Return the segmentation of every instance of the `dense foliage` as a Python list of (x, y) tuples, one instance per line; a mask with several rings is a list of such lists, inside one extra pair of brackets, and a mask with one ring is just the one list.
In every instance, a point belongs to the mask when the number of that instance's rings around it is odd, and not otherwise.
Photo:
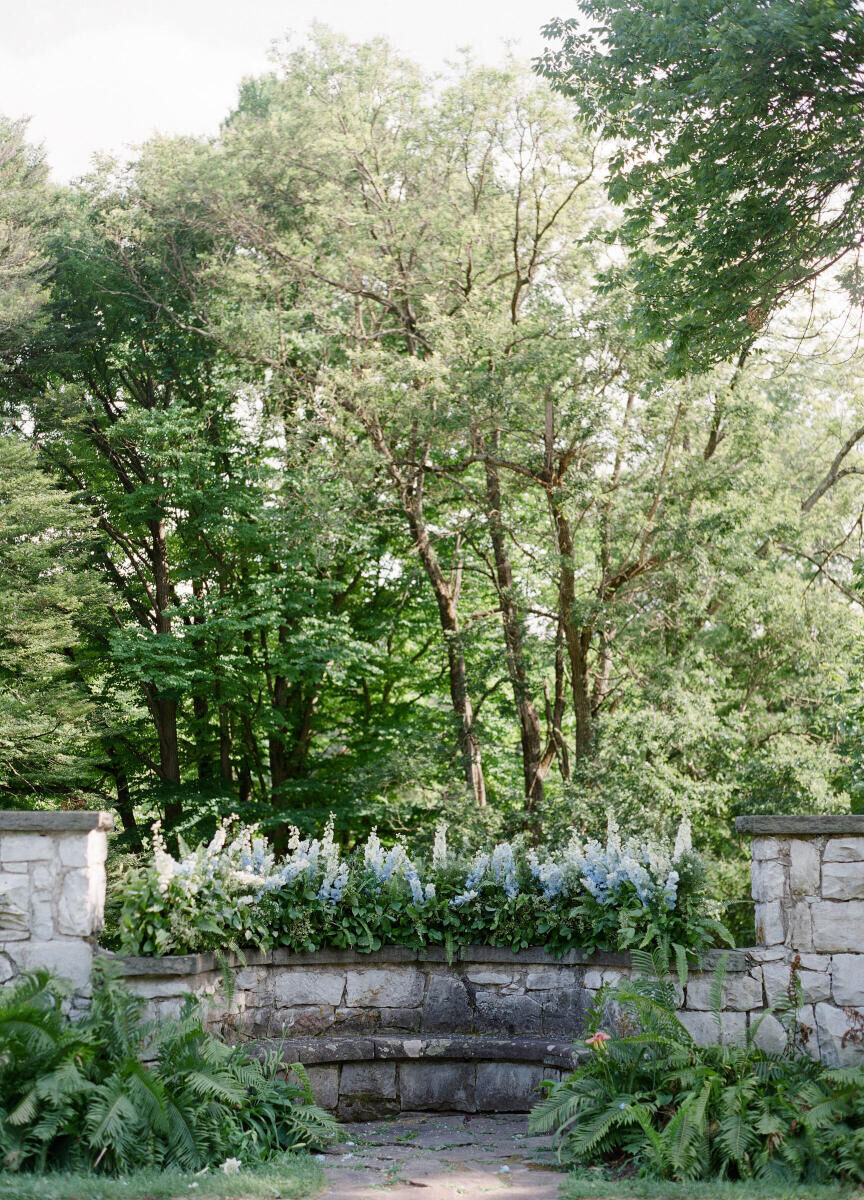
[(259, 1162), (287, 1150), (324, 1144), (336, 1137), (336, 1121), (310, 1103), (308, 1083), (291, 1084), (283, 1077), (278, 1057), (253, 1058), (242, 1048), (231, 1048), (204, 1029), (201, 1016), (191, 1003), (177, 1021), (142, 1022), (143, 1002), (96, 963), (92, 1003), (86, 1013), (73, 1020), (63, 1012), (64, 987), (45, 972), (21, 977), (0, 992), (0, 1161), (6, 1171), (44, 1171), (55, 1168), (96, 1169), (113, 1174), (152, 1166), (195, 1170), (233, 1158)]
[(544, 30), (554, 42), (539, 68), (615, 146), (608, 175), (609, 195), (625, 209), (622, 236), (630, 247), (642, 321), (651, 335), (670, 339), (677, 368), (687, 370), (728, 358), (753, 340), (774, 309), (842, 259), (853, 298), (861, 298), (860, 262), (862, 210), (862, 67), (864, 63), (864, 13), (859, 3), (805, 0), (582, 0), (580, 17), (552, 22)]
[(611, 820), (605, 845), (593, 839), (583, 843), (574, 835), (564, 850), (543, 852), (507, 841), (467, 858), (448, 848), (446, 826), (438, 826), (430, 860), (411, 857), (401, 841), (385, 850), (375, 832), (344, 859), (329, 824), (321, 839), (307, 839), (293, 829), (285, 856), (277, 862), (271, 846), (253, 829), (241, 828), (231, 840), (224, 824), (210, 844), (184, 851), (178, 860), (168, 853), (157, 829), (152, 864), (130, 872), (124, 881), (118, 928), (109, 932), (110, 943), (130, 953), (182, 953), (208, 949), (284, 946), (302, 952), (329, 945), (372, 951), (386, 944), (458, 946), (476, 944), (501, 945), (517, 949), (540, 944), (559, 954), (573, 947), (610, 950), (649, 946), (677, 956), (681, 964), (718, 938), (728, 938), (708, 898), (703, 865), (691, 846), (689, 824), (683, 822), (673, 846), (634, 837), (623, 841)]
[[(864, 1068), (831, 1070), (805, 1053), (797, 1036), (794, 1003), (784, 1015), (789, 1032), (789, 1047), (780, 1055), (758, 1047), (758, 1020), (747, 1031), (746, 1044), (698, 1046), (676, 1015), (675, 983), (650, 977), (660, 959), (654, 958), (643, 977), (600, 993), (592, 1014), (590, 1053), (570, 1076), (553, 1086), (531, 1117), (534, 1130), (557, 1133), (561, 1160), (576, 1165), (608, 1163), (652, 1177), (685, 1180), (716, 1179), (757, 1179), (778, 1183), (816, 1184), (834, 1180), (864, 1182)], [(610, 1036), (601, 1027), (613, 1014), (620, 1033)], [(719, 1007), (723, 973), (714, 978)]]

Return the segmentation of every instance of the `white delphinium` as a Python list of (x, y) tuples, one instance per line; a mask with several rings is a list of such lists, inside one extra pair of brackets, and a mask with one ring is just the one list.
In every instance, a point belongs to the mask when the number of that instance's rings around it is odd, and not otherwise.
[(340, 850), (334, 839), (334, 816), (331, 814), (322, 839), (320, 857), (322, 868), (322, 879), (317, 898), (336, 904), (340, 899), (348, 878), (348, 866), (340, 862)]
[(433, 847), (432, 862), (433, 871), (438, 872), (444, 870), (447, 865), (448, 856), (447, 837), (447, 824), (441, 821), (436, 827)]
[(681, 819), (676, 836), (672, 856), (672, 861), (676, 862), (683, 856), (692, 852), (692, 832), (690, 820), (686, 816)]

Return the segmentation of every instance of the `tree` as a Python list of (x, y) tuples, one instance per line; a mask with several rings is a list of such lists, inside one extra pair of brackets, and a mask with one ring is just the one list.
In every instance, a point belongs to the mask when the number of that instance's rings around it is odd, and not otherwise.
[(26, 121), (12, 122), (0, 117), (0, 355), (15, 347), (39, 318), (46, 293), (44, 285), (46, 266), (41, 239), (48, 205), (47, 172), (41, 152), (25, 143)]
[(620, 236), (631, 248), (630, 271), (635, 281), (642, 327), (649, 337), (670, 338), (671, 360), (679, 371), (704, 367), (732, 356), (751, 343), (772, 312), (841, 261), (852, 296), (861, 298), (860, 257), (864, 219), (864, 88), (864, 9), (859, 3), (816, 0), (582, 0), (580, 18), (552, 21), (543, 31), (555, 44), (539, 61), (538, 70), (574, 102), (579, 113), (615, 144), (609, 166), (608, 195), (624, 208)]

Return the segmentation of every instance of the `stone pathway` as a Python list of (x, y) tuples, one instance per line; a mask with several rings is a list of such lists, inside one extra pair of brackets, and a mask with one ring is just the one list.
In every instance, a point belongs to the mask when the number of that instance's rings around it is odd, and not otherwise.
[(331, 1148), (324, 1163), (325, 1185), (321, 1200), (493, 1200), (558, 1200), (564, 1174), (557, 1168), (551, 1138), (527, 1134), (527, 1118), (524, 1114), (484, 1115), (406, 1113), (386, 1121), (344, 1124), (347, 1141)]

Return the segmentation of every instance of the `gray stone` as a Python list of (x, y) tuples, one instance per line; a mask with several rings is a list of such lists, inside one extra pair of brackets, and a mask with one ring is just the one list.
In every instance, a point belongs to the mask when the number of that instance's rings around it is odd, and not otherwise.
[(810, 895), (819, 895), (820, 859), (818, 848), (812, 841), (796, 839), (790, 843), (790, 886), (793, 894)]
[(0, 986), (16, 976), (16, 968), (14, 963), (8, 954), (0, 953)]
[(542, 1009), (542, 1027), (545, 1034), (558, 1037), (575, 1038), (584, 1033), (586, 1022), (586, 1014), (591, 999), (579, 988), (561, 988), (545, 993), (535, 993), (534, 998), (539, 998)]
[[(788, 961), (764, 964), (762, 968), (768, 1004), (772, 1006), (780, 1002), (788, 1002), (790, 992), (791, 968)], [(797, 976), (801, 991), (802, 1002), (810, 1004), (831, 998), (831, 980), (826, 959), (824, 970), (815, 971), (798, 969)]]
[(402, 1109), (408, 1111), (454, 1111), (475, 1112), (475, 1068), (473, 1063), (461, 1062), (419, 1062), (402, 1062), (399, 1067), (399, 1089)]
[(374, 969), (348, 970), (347, 975), (346, 1004), (350, 1007), (416, 1007), (422, 1002), (424, 989), (424, 976), (416, 967), (394, 967), (389, 969)]
[(481, 967), (465, 970), (465, 976), (470, 982), (480, 985), (505, 985), (513, 982), (514, 974), (514, 969)]
[(338, 1065), (313, 1065), (306, 1068), (316, 1104), (323, 1108), (334, 1111), (338, 1106), (339, 1094), (339, 1073), (340, 1069)]
[(55, 839), (48, 834), (23, 833), (5, 833), (0, 839), (0, 859), (3, 863), (24, 862), (32, 862), (42, 860), (50, 861), (56, 859), (56, 846)]
[(742, 1043), (746, 1036), (746, 1015), (742, 1012), (723, 1012), (716, 1015), (710, 1012), (684, 1010), (677, 1014), (680, 1020), (698, 1045)]
[(76, 987), (83, 987), (89, 984), (91, 971), (92, 955), (92, 946), (85, 939), (53, 940), (46, 941), (28, 940), (17, 944), (14, 951), (15, 960), (22, 971), (31, 971), (41, 967), (52, 971), (62, 978), (69, 980)]
[(42, 832), (51, 833), (75, 832), (84, 833), (93, 830), (110, 831), (113, 827), (113, 818), (109, 812), (93, 810), (61, 811), (51, 810), (26, 811), (0, 811), (0, 831), (32, 833)]
[(780, 853), (779, 844), (776, 838), (770, 837), (754, 837), (751, 841), (751, 860), (754, 861), (777, 859)]
[(781, 1053), (785, 1050), (788, 1040), (786, 1031), (777, 1018), (771, 1013), (765, 1013), (758, 1021), (758, 1026), (754, 1020), (755, 1033), (753, 1035), (753, 1040), (757, 1046), (769, 1053)]
[(824, 863), (835, 862), (855, 862), (864, 863), (864, 836), (853, 837), (831, 838), (826, 844), (823, 856)]
[(334, 1021), (334, 1009), (326, 1004), (316, 1006), (302, 1006), (272, 1010), (271, 1020), (273, 1032), (283, 1033), (290, 1036), (317, 1035), (323, 1034), (332, 1028)]
[(273, 985), (276, 1004), (280, 1007), (315, 1004), (339, 1005), (342, 1001), (343, 993), (345, 989), (345, 974), (341, 971), (302, 967), (294, 969), (280, 969), (276, 971)]
[[(60, 933), (85, 937), (94, 932), (99, 925), (98, 901), (93, 897), (95, 882), (92, 871), (85, 869), (70, 869), (64, 873), (57, 909), (57, 928)], [(104, 887), (101, 890), (104, 897)]]
[(844, 861), (825, 861), (822, 870), (822, 895), (824, 899), (845, 900), (860, 899), (864, 898), (864, 863), (858, 864)]
[(854, 1038), (859, 1019), (856, 1017), (854, 1009), (845, 1010), (832, 1004), (820, 1003), (815, 1006), (815, 1011), (820, 1057), (823, 1063), (829, 1067), (843, 1067), (860, 1065), (864, 1056), (864, 1046)]
[(473, 1009), (469, 992), (465, 983), (457, 977), (442, 975), (432, 975), (429, 980), (425, 1000), (423, 1005), (421, 1027), (424, 1032), (470, 1032), (473, 1027)]
[(784, 897), (786, 885), (786, 869), (780, 860), (770, 859), (768, 860), (753, 860), (751, 867), (751, 890), (753, 899), (761, 902), (780, 900)]
[(558, 988), (575, 986), (577, 979), (576, 972), (569, 968), (564, 968), (556, 970), (549, 969), (527, 973), (525, 984), (527, 990), (553, 990)]
[(864, 901), (854, 901), (840, 902), (827, 901), (814, 902), (811, 908), (813, 920), (813, 946), (815, 950), (831, 952), (864, 952)]
[(802, 900), (792, 905), (787, 915), (788, 925), (788, 944), (791, 949), (805, 951), (813, 949), (812, 914), (810, 905)]
[(381, 1010), (374, 1008), (350, 1008), (340, 1007), (335, 1010), (332, 1021), (334, 1031), (341, 1035), (345, 1033), (359, 1033), (370, 1034), (378, 1028)]
[(864, 815), (848, 814), (763, 815), (747, 815), (736, 818), (735, 824), (737, 832), (780, 838), (827, 835), (836, 836), (847, 834), (864, 836)]
[(780, 900), (775, 900), (768, 902), (755, 904), (755, 925), (757, 941), (767, 945), (773, 945), (783, 943), (785, 935), (785, 928), (783, 919), (782, 906)]
[(396, 1083), (396, 1064), (391, 1062), (345, 1062), (341, 1069), (340, 1095), (375, 1095), (384, 1098), (395, 1098), (397, 1094)]
[(832, 968), (833, 1000), (836, 1004), (842, 1006), (864, 1006), (864, 954), (838, 954), (833, 957)]
[[(737, 1011), (747, 1011), (761, 1007), (763, 1001), (761, 981), (747, 975), (736, 975), (725, 979), (722, 992), (722, 1008)], [(687, 983), (686, 1002), (688, 1010), (710, 1011), (712, 1007), (711, 994), (714, 980), (712, 975), (692, 975)]]
[(504, 996), (490, 992), (478, 992), (475, 997), (476, 1013), (476, 1028), (478, 1033), (500, 1033), (513, 1034), (536, 1033), (541, 1031), (542, 1011), (540, 1004), (533, 998), (526, 996)]
[(548, 1073), (543, 1067), (521, 1064), (481, 1062), (477, 1064), (475, 1099), (477, 1110), (483, 1112), (516, 1112), (529, 1111), (541, 1097), (540, 1085)]
[(419, 1031), (422, 1010), (417, 1008), (382, 1008), (379, 1015), (379, 1028), (386, 1030), (391, 1029), (412, 1032)]

